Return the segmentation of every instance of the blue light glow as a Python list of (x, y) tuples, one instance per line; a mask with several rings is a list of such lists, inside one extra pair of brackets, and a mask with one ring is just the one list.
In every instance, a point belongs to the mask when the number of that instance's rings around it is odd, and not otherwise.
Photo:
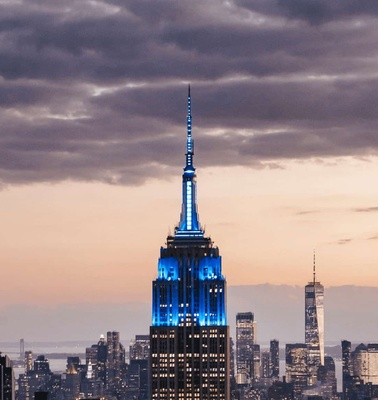
[(188, 113), (187, 119), (186, 164), (184, 169), (182, 187), (182, 207), (179, 225), (176, 227), (174, 237), (168, 237), (171, 241), (167, 248), (162, 248), (161, 257), (158, 263), (158, 277), (153, 283), (153, 299), (152, 326), (181, 326), (186, 324), (201, 326), (226, 326), (225, 282), (221, 269), (221, 259), (217, 248), (212, 247), (211, 239), (204, 237), (204, 232), (201, 228), (197, 211), (195, 169), (193, 165), (194, 145), (191, 134), (191, 101), (189, 88), (187, 109)]
[(207, 326), (226, 326), (225, 283), (225, 279), (221, 273), (221, 257), (204, 256), (198, 260), (194, 258), (184, 258), (180, 260), (174, 257), (160, 258), (158, 265), (158, 277), (153, 284), (153, 311), (152, 326), (175, 326), (184, 325), (190, 318), (192, 325)]

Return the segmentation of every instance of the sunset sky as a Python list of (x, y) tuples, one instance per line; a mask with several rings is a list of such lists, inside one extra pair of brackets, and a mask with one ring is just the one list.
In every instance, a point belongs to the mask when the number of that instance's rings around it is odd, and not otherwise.
[(311, 279), (313, 250), (316, 249), (318, 279), (326, 286), (355, 285), (378, 286), (378, 2), (374, 0), (233, 0), (193, 0), (189, 1), (157, 0), (0, 0), (0, 230), (1, 304), (6, 305), (151, 301), (151, 282), (156, 276), (159, 250), (178, 221), (181, 204), (181, 175), (185, 160), (186, 110), (187, 83), (191, 83), (193, 123), (200, 220), (223, 255), (223, 271), (230, 286), (266, 283), (304, 285)]

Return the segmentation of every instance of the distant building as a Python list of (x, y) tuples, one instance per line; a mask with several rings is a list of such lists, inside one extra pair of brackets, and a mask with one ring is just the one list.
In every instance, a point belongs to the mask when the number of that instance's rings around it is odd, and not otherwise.
[(22, 361), (24, 360), (25, 350), (25, 344), (24, 339), (20, 339), (20, 349), (19, 360)]
[(341, 341), (342, 351), (342, 383), (343, 399), (345, 400), (349, 398), (349, 393), (351, 390), (353, 382), (353, 368), (351, 358), (351, 342), (346, 340)]
[(86, 398), (99, 398), (103, 396), (104, 392), (104, 383), (100, 378), (96, 378), (95, 374), (92, 367), (92, 363), (89, 358), (87, 366), (87, 370), (85, 378), (81, 379), (80, 386), (80, 390), (81, 396), (84, 396)]
[(149, 335), (136, 335), (134, 340), (131, 341), (130, 345), (129, 354), (130, 360), (148, 360), (149, 356), (150, 344), (150, 339)]
[(259, 380), (261, 376), (261, 358), (260, 345), (254, 343), (253, 348), (253, 364), (252, 383), (257, 383)]
[(307, 387), (308, 371), (307, 361), (308, 349), (306, 344), (296, 343), (298, 344), (286, 344), (286, 379), (288, 383), (292, 383), (293, 387), (294, 395), (295, 399), (301, 399), (302, 391)]
[(67, 400), (75, 400), (78, 396), (79, 398), (81, 377), (76, 368), (74, 363), (73, 362), (69, 364), (69, 368), (66, 373), (66, 378), (63, 383), (63, 387), (64, 397)]
[(271, 368), (270, 351), (263, 351), (261, 354), (261, 378), (270, 378), (271, 376)]
[(50, 368), (49, 361), (44, 355), (39, 355), (34, 362), (34, 372), (39, 374), (40, 375), (49, 375), (51, 372)]
[(290, 400), (294, 399), (294, 397), (293, 384), (289, 383), (287, 383), (285, 377), (283, 377), (283, 381), (281, 381), (275, 380), (268, 390), (268, 399), (271, 400)]
[(308, 386), (315, 385), (317, 380), (318, 367), (324, 364), (324, 287), (320, 283), (316, 281), (315, 266), (315, 255), (314, 253), (313, 276), (313, 280), (305, 286), (305, 343), (308, 349), (307, 360), (309, 373)]
[(26, 351), (25, 354), (24, 362), (25, 364), (25, 371), (26, 373), (32, 371), (33, 369), (33, 355), (32, 351)]
[(277, 379), (279, 378), (279, 372), (280, 374), (279, 367), (279, 341), (275, 339), (274, 339), (270, 341), (270, 359), (271, 365), (270, 369), (271, 373), (271, 377)]
[(105, 386), (106, 386), (107, 382), (106, 381), (106, 374), (107, 354), (108, 352), (107, 347), (107, 343), (105, 339), (104, 335), (101, 335), (99, 341), (97, 345), (97, 364), (95, 370), (95, 375), (102, 380)]
[(149, 335), (136, 335), (135, 339), (131, 342), (129, 351), (130, 357), (130, 361), (127, 373), (127, 387), (126, 400), (149, 400), (149, 372), (148, 367), (150, 347), (150, 340)]
[(253, 378), (253, 346), (255, 342), (255, 335), (254, 314), (251, 312), (245, 312), (241, 313), (237, 313), (236, 318), (236, 384), (249, 384)]
[(15, 400), (15, 382), (14, 373), (13, 369), (11, 365), (11, 361), (7, 355), (3, 355), (2, 356), (0, 352), (0, 400)]
[(354, 376), (357, 376), (364, 381), (365, 384), (370, 383), (374, 385), (378, 385), (378, 344), (370, 344), (366, 345), (362, 343), (356, 347), (356, 348), (351, 354), (351, 358), (353, 373)]
[(321, 384), (322, 392), (323, 397), (330, 398), (336, 395), (337, 391), (337, 384), (335, 364), (333, 358), (329, 356), (324, 356), (324, 366), (320, 366), (318, 369), (318, 380)]
[[(50, 382), (54, 376), (50, 369), (49, 360), (43, 355), (39, 355), (34, 362), (34, 366), (35, 367), (31, 368), (32, 357), (32, 353), (30, 351), (26, 358), (28, 360), (25, 366), (25, 374), (20, 374), (18, 381), (18, 400), (33, 400), (36, 391), (49, 391), (54, 392), (54, 387), (50, 387)], [(50, 394), (49, 400), (53, 400), (54, 396)]]

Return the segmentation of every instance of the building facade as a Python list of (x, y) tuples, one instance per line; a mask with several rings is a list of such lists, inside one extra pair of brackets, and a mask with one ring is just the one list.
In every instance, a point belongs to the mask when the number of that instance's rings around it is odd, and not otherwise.
[(167, 237), (166, 246), (161, 248), (158, 266), (158, 277), (153, 283), (153, 296), (152, 325), (150, 329), (150, 363), (151, 399), (224, 399), (229, 400), (229, 329), (226, 322), (226, 300), (225, 296), (226, 282), (222, 274), (221, 257), (218, 249), (200, 226), (197, 208), (195, 169), (193, 165), (194, 145), (192, 137), (191, 97), (189, 87), (187, 103), (187, 112), (186, 164), (184, 169), (182, 187), (182, 207), (180, 221), (173, 234)]
[(15, 381), (13, 367), (12, 369), (10, 358), (6, 355), (2, 356), (0, 352), (0, 400), (15, 400)]
[(370, 383), (373, 385), (378, 385), (378, 344), (368, 344), (366, 345), (361, 343), (361, 344), (357, 346), (353, 352), (351, 352), (351, 359), (352, 363), (353, 375), (358, 377), (363, 380), (365, 384)]
[(286, 364), (286, 381), (293, 385), (294, 398), (297, 400), (302, 398), (302, 394), (303, 390), (307, 388), (308, 372), (308, 367), (307, 363), (308, 353), (308, 348), (306, 344), (297, 343), (295, 344), (286, 344), (285, 358)]
[(271, 372), (271, 377), (277, 379), (279, 378), (279, 372), (280, 374), (279, 365), (279, 341), (276, 339), (274, 339), (270, 341), (270, 352)]
[(324, 365), (324, 288), (322, 284), (316, 281), (315, 268), (315, 256), (314, 254), (313, 280), (305, 286), (305, 340), (308, 350), (308, 359), (309, 377), (308, 386), (315, 385), (317, 381), (318, 368)]
[(255, 335), (254, 314), (251, 312), (244, 312), (242, 313), (237, 313), (236, 318), (236, 380), (237, 384), (250, 384), (253, 377), (253, 372), (254, 368), (253, 363), (253, 346), (255, 343)]

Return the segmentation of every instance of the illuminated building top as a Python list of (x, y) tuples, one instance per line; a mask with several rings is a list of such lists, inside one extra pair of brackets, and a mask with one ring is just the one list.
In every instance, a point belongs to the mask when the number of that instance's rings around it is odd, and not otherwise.
[(184, 169), (182, 187), (182, 205), (180, 221), (175, 230), (174, 235), (167, 238), (167, 246), (161, 248), (161, 253), (158, 265), (158, 277), (153, 283), (153, 297), (152, 326), (226, 326), (225, 281), (221, 269), (221, 259), (218, 248), (214, 246), (210, 238), (205, 236), (199, 222), (196, 195), (196, 180), (195, 169), (193, 165), (194, 145), (192, 134), (192, 120), (190, 86), (188, 90), (187, 107), (186, 164)]
[(200, 226), (197, 208), (196, 189), (196, 180), (195, 169), (193, 165), (194, 147), (194, 142), (192, 136), (192, 125), (191, 104), (190, 85), (188, 89), (187, 108), (187, 128), (186, 151), (186, 165), (184, 169), (183, 178), (182, 207), (180, 221), (175, 230), (175, 237), (179, 238), (196, 237), (203, 237), (204, 233)]
[(314, 251), (313, 268), (313, 279), (305, 287), (305, 340), (308, 350), (308, 364), (310, 369), (309, 374), (310, 376), (309, 381), (310, 385), (316, 383), (317, 375), (317, 369), (320, 365), (324, 365), (324, 288), (320, 282), (316, 281), (316, 274), (315, 253)]

